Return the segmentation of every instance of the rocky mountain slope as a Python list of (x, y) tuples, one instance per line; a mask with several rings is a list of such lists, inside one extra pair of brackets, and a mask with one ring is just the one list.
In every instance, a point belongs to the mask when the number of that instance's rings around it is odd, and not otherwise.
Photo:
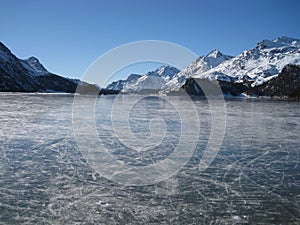
[(36, 76), (45, 75), (50, 73), (49, 71), (45, 69), (45, 67), (41, 64), (37, 58), (33, 57), (29, 57), (29, 58), (24, 60), (20, 60), (21, 63), (27, 70), (31, 75)]
[(81, 92), (100, 91), (96, 86), (88, 84), (83, 82), (70, 79), (51, 73), (45, 69), (45, 67), (41, 64), (37, 58), (33, 57), (24, 60), (16, 57), (4, 44), (0, 42), (0, 91), (3, 92), (61, 92), (74, 93), (78, 85), (82, 86), (80, 87)]
[(262, 85), (258, 85), (253, 87), (248, 90), (248, 94), (256, 95), (261, 96), (284, 96), (290, 98), (294, 98), (299, 100), (300, 96), (300, 66), (298, 65), (294, 65), (290, 64), (286, 66), (285, 66), (278, 76), (268, 82), (263, 83)]

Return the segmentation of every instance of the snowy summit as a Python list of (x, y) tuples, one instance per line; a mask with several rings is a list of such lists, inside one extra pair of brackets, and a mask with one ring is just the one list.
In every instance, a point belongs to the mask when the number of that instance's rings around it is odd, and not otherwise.
[(125, 80), (120, 80), (113, 82), (106, 87), (106, 89), (111, 90), (116, 90), (121, 91), (125, 93), (129, 93), (152, 92), (158, 92), (163, 89), (163, 88), (167, 82), (174, 78), (175, 75), (179, 73), (179, 70), (174, 67), (168, 66), (162, 66), (155, 70), (156, 71), (151, 71), (143, 75), (133, 74), (132, 74)]
[(278, 75), (286, 65), (290, 64), (299, 65), (300, 63), (300, 40), (283, 36), (273, 40), (264, 40), (258, 43), (256, 47), (252, 49), (244, 51), (235, 57), (225, 55), (216, 50), (203, 57), (200, 57), (189, 66), (178, 74), (166, 84), (166, 92), (179, 89), (184, 84), (186, 79), (191, 77), (194, 78), (208, 78), (211, 80), (216, 80), (230, 82), (241, 83), (250, 82), (253, 87), (264, 83), (278, 76)]

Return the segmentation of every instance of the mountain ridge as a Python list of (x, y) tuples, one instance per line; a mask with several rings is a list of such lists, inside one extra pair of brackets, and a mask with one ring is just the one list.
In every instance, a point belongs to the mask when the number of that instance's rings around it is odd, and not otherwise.
[(150, 71), (144, 74), (130, 74), (125, 80), (121, 80), (115, 81), (108, 85), (106, 87), (107, 90), (116, 90), (125, 93), (157, 92), (161, 90), (168, 81), (174, 77), (179, 71), (177, 68), (166, 65), (163, 65), (153, 71)]
[[(166, 88), (162, 93), (167, 93), (179, 91), (183, 87), (186, 82), (190, 82), (189, 78), (201, 80), (202, 79), (207, 79), (212, 81), (216, 80), (225, 84), (224, 82), (231, 83), (236, 86), (243, 85), (248, 88), (249, 84), (252, 88), (263, 84), (277, 77), (284, 67), (289, 64), (298, 65), (300, 64), (300, 40), (298, 39), (282, 36), (271, 41), (266, 39), (258, 43), (253, 49), (245, 50), (236, 56), (227, 59), (212, 68), (205, 67), (196, 63), (203, 58), (198, 59), (185, 69), (178, 74), (166, 84)], [(190, 87), (192, 85), (185, 85)], [(245, 88), (240, 89), (244, 90)]]
[(37, 58), (32, 56), (27, 59), (20, 59), (13, 54), (1, 41), (0, 44), (0, 91), (3, 92), (60, 92), (75, 93), (78, 89), (81, 93), (90, 92), (100, 92), (100, 89), (93, 85), (80, 81), (74, 80), (61, 76), (52, 73), (47, 70), (40, 62)]
[[(244, 93), (255, 95), (281, 95), (284, 93), (291, 93), (287, 90), (279, 91), (277, 84), (282, 88), (292, 87), (293, 93), (297, 93), (299, 75), (295, 76), (295, 71), (299, 71), (297, 65), (300, 65), (300, 40), (298, 39), (283, 36), (272, 40), (265, 39), (257, 43), (254, 48), (245, 50), (239, 54), (235, 56), (226, 55), (216, 48), (206, 55), (200, 56), (188, 66), (184, 70), (180, 71), (174, 67), (166, 65), (161, 66), (154, 71), (150, 71), (144, 74), (130, 74), (126, 79), (115, 81), (103, 88), (83, 82), (79, 80), (67, 78), (54, 74), (48, 71), (37, 58), (32, 56), (27, 59), (19, 59), (0, 41), (0, 91), (25, 92), (68, 92), (73, 93), (77, 90), (83, 93), (115, 94), (122, 93), (146, 93), (167, 94), (179, 92), (183, 89), (192, 95), (201, 95), (203, 94), (197, 85), (198, 81), (205, 82), (206, 85), (210, 85), (210, 82), (219, 84), (224, 94), (238, 95)], [(283, 77), (288, 75), (288, 80)], [(284, 86), (288, 82), (292, 82)]]
[(20, 61), (25, 68), (29, 71), (30, 71), (31, 75), (38, 76), (43, 75), (50, 74), (50, 73), (40, 62), (36, 57), (32, 56), (26, 59), (20, 59)]

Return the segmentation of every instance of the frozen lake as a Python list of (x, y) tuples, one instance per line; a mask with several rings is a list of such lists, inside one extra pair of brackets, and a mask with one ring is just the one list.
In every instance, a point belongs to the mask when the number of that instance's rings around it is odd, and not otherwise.
[[(192, 102), (199, 114), (200, 133), (195, 150), (184, 167), (174, 174), (159, 182), (144, 186), (127, 186), (116, 183), (98, 173), (87, 161), (85, 156), (76, 142), (72, 121), (73, 96), (54, 94), (17, 94), (1, 93), (0, 98), (0, 224), (152, 224), (300, 224), (300, 218), (300, 106), (300, 102), (277, 101), (257, 99), (238, 99), (226, 100), (226, 128), (223, 143), (214, 160), (205, 171), (199, 171), (199, 163), (208, 140), (211, 127), (211, 116), (207, 101), (194, 99)], [(122, 108), (114, 115), (115, 123), (111, 122), (111, 109), (115, 96), (101, 96), (96, 104), (95, 117), (96, 134), (100, 141), (100, 145), (125, 165), (139, 168), (159, 162), (170, 156), (184, 133), (193, 133), (180, 123), (180, 116), (173, 106), (166, 101), (157, 97), (144, 98), (131, 108), (129, 121), (122, 121)], [(152, 136), (149, 127), (155, 131), (152, 135), (157, 139), (161, 137), (156, 127), (162, 123), (165, 129), (161, 141), (152, 148), (145, 146), (138, 151), (123, 147), (127, 144), (139, 146), (137, 141)], [(171, 101), (184, 108), (185, 112), (189, 111), (182, 98), (173, 96)], [(127, 124), (134, 136), (122, 134), (114, 135)], [(124, 106), (135, 100), (136, 96), (124, 96)], [(187, 122), (192, 128), (195, 118), (187, 118)], [(123, 144), (117, 139), (123, 135)], [(149, 123), (149, 118), (157, 118)], [(188, 134), (185, 138), (191, 138)]]

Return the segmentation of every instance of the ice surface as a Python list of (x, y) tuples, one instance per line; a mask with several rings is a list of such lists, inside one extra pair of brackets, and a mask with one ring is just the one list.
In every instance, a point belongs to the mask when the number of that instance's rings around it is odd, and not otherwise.
[[(176, 175), (155, 185), (134, 187), (118, 185), (106, 179), (91, 168), (77, 147), (72, 130), (72, 107), (73, 99), (72, 95), (8, 94), (0, 94), (0, 217), (0, 224), (215, 224), (300, 224), (300, 194), (299, 161), (300, 110), (298, 102), (290, 102), (248, 99), (238, 99), (226, 101), (227, 115), (228, 121), (223, 145), (214, 161), (206, 171), (200, 173), (198, 166), (210, 132), (210, 113), (208, 103), (202, 99), (193, 101), (199, 112), (199, 118), (201, 125), (201, 132), (198, 145), (194, 155), (186, 166)], [(126, 163), (136, 164), (141, 163), (152, 163), (149, 159), (159, 160), (167, 156), (177, 142), (181, 127), (178, 123), (178, 114), (167, 104), (160, 104), (154, 111), (166, 119), (168, 128), (167, 137), (157, 151), (144, 152), (126, 151), (114, 136), (111, 128), (110, 115), (105, 111), (115, 98), (111, 96), (100, 97), (97, 105), (96, 120), (98, 132), (107, 148)], [(147, 114), (153, 115), (151, 106), (158, 104), (152, 98), (135, 107), (132, 112), (136, 116), (131, 119), (132, 128), (138, 137), (149, 136), (147, 128)]]

